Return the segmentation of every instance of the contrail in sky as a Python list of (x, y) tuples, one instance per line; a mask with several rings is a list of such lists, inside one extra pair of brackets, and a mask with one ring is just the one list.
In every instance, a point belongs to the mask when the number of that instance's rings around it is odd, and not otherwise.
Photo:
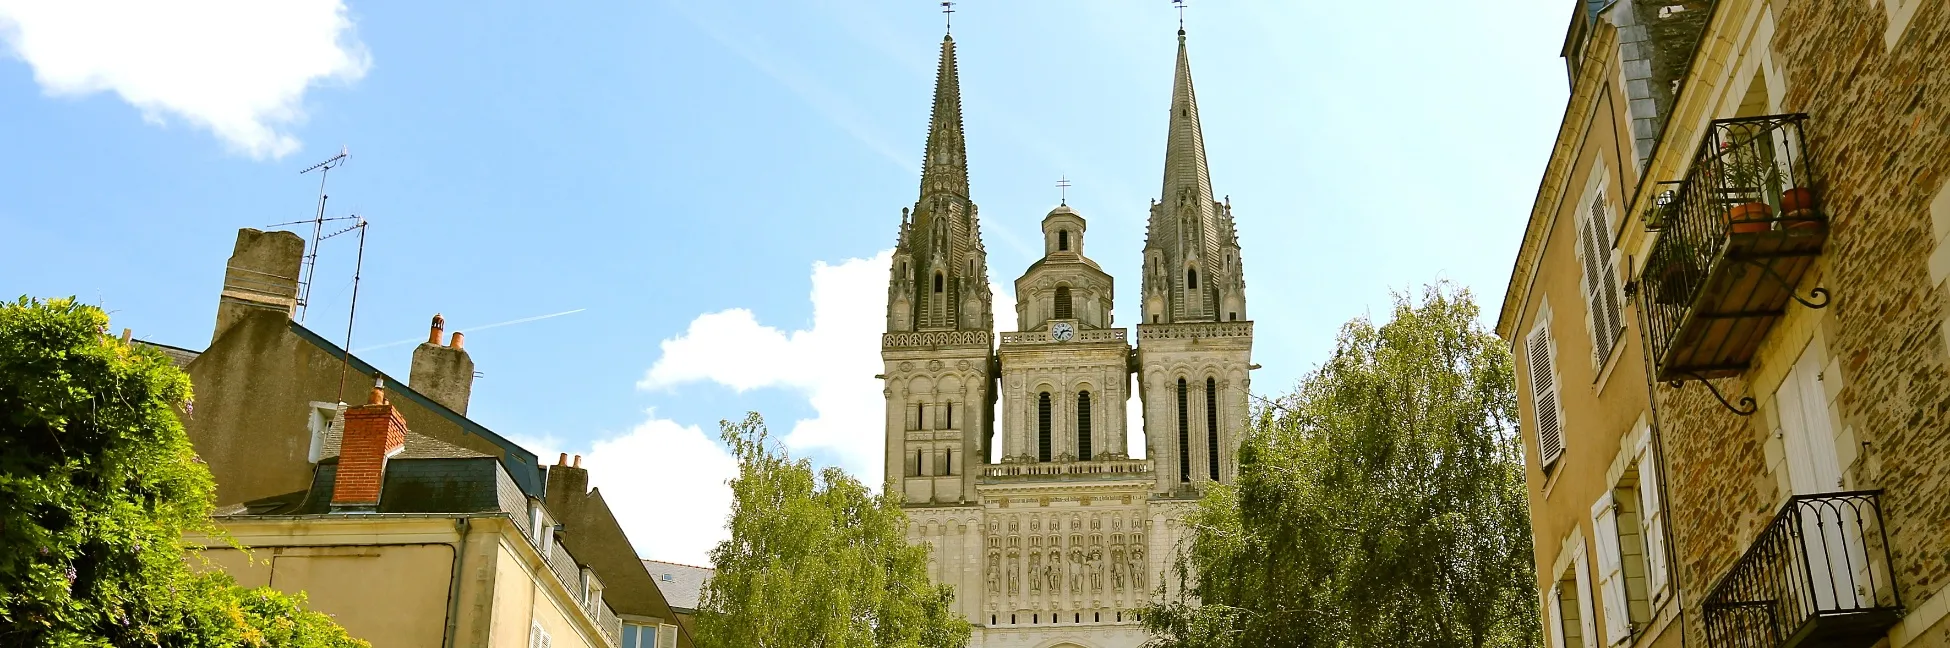
[[(461, 332), (477, 332), (483, 330), (553, 318), (578, 313), (587, 310), (585, 307), (571, 310), (549, 314), (528, 317), (475, 327), (449, 327), (450, 329)], [(354, 353), (358, 353), (397, 346), (421, 341), (425, 339), (417, 337), (355, 349)]]

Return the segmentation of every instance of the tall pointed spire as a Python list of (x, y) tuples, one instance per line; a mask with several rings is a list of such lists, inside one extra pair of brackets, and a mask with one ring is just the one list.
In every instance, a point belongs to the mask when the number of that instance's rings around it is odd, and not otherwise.
[(1181, 28), (1178, 33), (1178, 48), (1165, 161), (1162, 201), (1172, 203), (1186, 198), (1185, 192), (1191, 191), (1190, 199), (1197, 204), (1210, 203), (1213, 198), (1201, 126), (1188, 57), (1185, 32)]
[(921, 193), (923, 197), (936, 193), (946, 193), (966, 198), (970, 195), (954, 42), (951, 36), (944, 36), (937, 78), (929, 131), (924, 157)]
[(985, 249), (982, 244), (976, 206), (971, 199), (953, 38), (944, 37), (922, 170), (920, 195), (911, 211), (904, 214), (900, 237), (895, 252), (890, 283), (888, 331), (957, 330), (992, 330), (992, 294), (987, 282)]
[(1214, 198), (1187, 50), (1185, 30), (1178, 30), (1178, 47), (1160, 199), (1152, 205), (1145, 249), (1146, 265), (1143, 290), (1145, 301), (1143, 322), (1160, 324), (1180, 322), (1233, 321), (1245, 319), (1243, 284), (1238, 244), (1229, 205)]

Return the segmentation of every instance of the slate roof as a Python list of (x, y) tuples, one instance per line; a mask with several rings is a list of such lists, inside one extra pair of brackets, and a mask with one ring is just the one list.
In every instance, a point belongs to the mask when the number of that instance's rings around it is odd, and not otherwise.
[[(413, 432), (409, 429), (406, 434), (404, 447), (400, 453), (393, 456), (392, 459), (449, 458), (469, 458), (492, 457), (492, 455), (465, 448)], [(342, 438), (342, 421), (335, 420), (331, 426), (322, 434), (320, 460), (339, 457)]]
[(704, 586), (716, 571), (710, 568), (645, 559), (642, 562), (670, 606), (678, 612), (687, 614), (695, 613), (700, 603)]
[(188, 364), (199, 356), (202, 352), (138, 339), (131, 342), (160, 350), (168, 357), (177, 368), (187, 368)]

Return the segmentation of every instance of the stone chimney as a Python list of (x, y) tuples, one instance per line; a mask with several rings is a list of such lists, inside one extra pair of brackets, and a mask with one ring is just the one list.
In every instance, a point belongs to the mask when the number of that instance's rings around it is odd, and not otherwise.
[(432, 320), (428, 341), (415, 348), (408, 382), (413, 389), (460, 414), (466, 415), (474, 373), (474, 364), (463, 347), (463, 333), (453, 332), (450, 342), (443, 346), (442, 339), (445, 327), (444, 318), (437, 313)]
[(212, 342), (233, 325), (255, 310), (280, 311), (287, 319), (297, 305), (299, 275), (305, 243), (296, 233), (282, 231), (266, 232), (250, 228), (239, 229), (233, 252), (228, 260)]
[(375, 511), (379, 503), (387, 460), (404, 449), (406, 422), (396, 409), (386, 401), (382, 379), (376, 380), (366, 405), (346, 409), (331, 505), (333, 511)]

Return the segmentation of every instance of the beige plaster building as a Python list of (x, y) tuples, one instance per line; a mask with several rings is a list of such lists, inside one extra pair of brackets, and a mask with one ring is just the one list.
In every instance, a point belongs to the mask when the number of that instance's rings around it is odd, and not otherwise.
[(1573, 91), (1517, 260), (1497, 329), (1516, 352), (1543, 620), (1552, 646), (1950, 646), (1950, 329), (1945, 328), (1950, 270), (1950, 133), (1950, 4), (1938, 0), (1645, 2), (1578, 2), (1566, 49)]
[(216, 478), (221, 527), (245, 549), (208, 539), (199, 554), (242, 582), (308, 594), (312, 605), (375, 646), (589, 646), (593, 648), (672, 648), (691, 641), (578, 460), (542, 467), (534, 454), (466, 416), (475, 368), (460, 332), (447, 336), (439, 315), (413, 355), (409, 385), (399, 384), (291, 318), (304, 243), (294, 234), (244, 229), (227, 264), (214, 339), (204, 351), (163, 347), (191, 376), (198, 399), (183, 421), (195, 447)]
[[(1252, 335), (1230, 206), (1213, 195), (1182, 30), (1168, 128), (1163, 191), (1149, 212), (1149, 235), (1141, 258), (1144, 319), (1136, 324), (1136, 342), (1113, 321), (1113, 277), (1086, 254), (1087, 220), (1065, 203), (1042, 218), (1044, 255), (1016, 280), (1016, 331), (997, 335), (976, 205), (970, 196), (953, 39), (944, 38), (919, 200), (904, 212), (891, 270), (884, 341), (887, 482), (905, 497), (912, 541), (932, 545), (931, 576), (956, 588), (956, 607), (976, 626), (971, 646), (1133, 648), (1147, 640), (1134, 611), (1152, 599), (1180, 533), (1179, 520), (1207, 484), (1233, 480), (1236, 449), (1245, 424)], [(1142, 399), (1147, 442), (1144, 460), (1130, 457), (1125, 405), (1131, 397)]]

